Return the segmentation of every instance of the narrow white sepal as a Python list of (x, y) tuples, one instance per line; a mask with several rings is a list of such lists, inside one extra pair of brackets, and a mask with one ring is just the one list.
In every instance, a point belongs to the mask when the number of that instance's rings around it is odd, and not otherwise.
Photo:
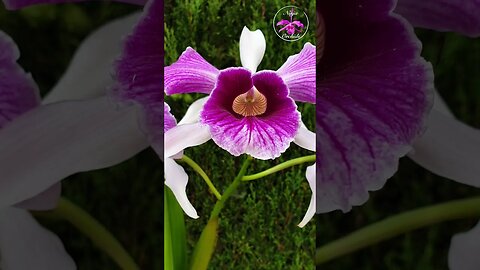
[(240, 52), (240, 57), (242, 66), (248, 69), (253, 73), (255, 73), (264, 56), (266, 48), (266, 41), (264, 36), (261, 30), (251, 31), (244, 25), (240, 38), (239, 46)]
[(177, 201), (188, 216), (195, 219), (199, 217), (195, 209), (188, 199), (186, 192), (186, 187), (188, 183), (188, 176), (182, 166), (178, 165), (172, 158), (165, 158), (165, 185), (170, 188), (174, 195)]
[(452, 117), (454, 117), (454, 116), (450, 109), (439, 93), (438, 90), (435, 89), (434, 96), (434, 102), (433, 109), (435, 109), (440, 112)]
[(53, 103), (59, 101), (84, 99), (98, 97), (104, 95), (109, 87), (114, 84), (113, 68), (114, 62), (120, 55), (122, 50), (123, 40), (131, 31), (140, 17), (140, 13), (136, 13), (113, 21), (101, 27), (84, 40), (75, 53), (68, 68), (59, 81), (43, 100), (43, 104)]
[(200, 113), (203, 108), (204, 104), (205, 104), (209, 97), (205, 97), (197, 100), (190, 105), (185, 114), (178, 124), (179, 125), (187, 124), (191, 124), (199, 122), (200, 118)]
[(436, 174), (459, 182), (477, 187), (480, 187), (480, 165), (480, 130), (476, 129), (464, 124), (448, 115), (442, 113), (433, 108), (427, 121), (427, 128), (423, 136), (414, 143), (413, 147), (414, 149), (408, 156), (421, 166)]
[(480, 258), (479, 254), (480, 248), (480, 222), (472, 230), (463, 233), (457, 234), (452, 238), (450, 247), (448, 255), (448, 264), (450, 270), (478, 270), (480, 265)]
[(75, 270), (76, 266), (73, 260), (67, 253), (60, 239), (55, 235), (38, 224), (34, 218), (26, 210), (18, 209), (11, 207), (0, 208), (0, 251), (1, 255), (0, 264), (0, 269), (11, 270), (24, 270), (28, 269), (43, 270)]
[(316, 209), (316, 183), (315, 185), (316, 179), (316, 162), (314, 165), (307, 167), (306, 172), (306, 177), (312, 192), (312, 196), (309, 205), (308, 209), (302, 221), (298, 225), (299, 227), (303, 227), (314, 217)]
[(167, 131), (164, 136), (164, 158), (172, 157), (183, 150), (189, 147), (200, 145), (206, 142), (211, 139), (211, 135), (208, 126), (199, 123), (179, 125)]
[(50, 210), (56, 208), (59, 199), (61, 195), (61, 191), (62, 187), (61, 182), (58, 182), (44, 191), (40, 193), (34, 197), (23, 201), (15, 205), (15, 207), (31, 210), (41, 211), (42, 210)]

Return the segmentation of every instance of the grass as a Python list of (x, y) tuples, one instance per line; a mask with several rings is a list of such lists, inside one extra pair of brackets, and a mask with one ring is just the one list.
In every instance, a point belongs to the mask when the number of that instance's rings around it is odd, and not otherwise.
[[(307, 208), (310, 196), (308, 185), (304, 178), (305, 164), (258, 180), (244, 183), (234, 197), (230, 199), (221, 215), (220, 238), (210, 269), (312, 269), (315, 244), (321, 245), (378, 220), (403, 211), (430, 204), (479, 194), (478, 190), (432, 175), (404, 157), (397, 173), (382, 190), (372, 193), (368, 202), (346, 214), (335, 212), (317, 217), (316, 224), (310, 223), (303, 230), (296, 227)], [(134, 158), (111, 168), (74, 175), (64, 181), (64, 195), (88, 211), (114, 233), (137, 261), (142, 269), (158, 269), (162, 268), (163, 236), (163, 165), (152, 150), (146, 150)], [(206, 59), (217, 67), (240, 66), (238, 51), (238, 37), (244, 25), (262, 29), (267, 38), (267, 52), (259, 69), (277, 69), (289, 55), (299, 51), (304, 42), (314, 38), (308, 34), (302, 41), (289, 43), (280, 41), (271, 30), (269, 15), (283, 5), (285, 1), (227, 1), (223, 0), (208, 1), (192, 0), (182, 2), (165, 1), (166, 26), (166, 64), (173, 63), (187, 46), (195, 47)], [(20, 62), (24, 68), (32, 73), (44, 95), (52, 87), (61, 75), (80, 41), (92, 30), (111, 19), (138, 9), (128, 5), (95, 2), (89, 3), (36, 7), (10, 13), (0, 8), (0, 25), (19, 45), (22, 55)], [(417, 31), (425, 47), (424, 56), (434, 64), (437, 87), (458, 118), (473, 126), (480, 127), (480, 40), (469, 39), (453, 34)], [(447, 254), (451, 235), (467, 230), (475, 224), (477, 220), (463, 220), (438, 225), (407, 234), (333, 261), (322, 266), (323, 270), (354, 269), (409, 269), (428, 270), (447, 269)], [(81, 269), (116, 269), (114, 264), (87, 239), (66, 223), (59, 221), (41, 220), (45, 225), (59, 235)], [(239, 161), (211, 143), (187, 150), (187, 154), (200, 164), (221, 191), (231, 182), (240, 166)], [(206, 222), (215, 200), (200, 177), (186, 167), (190, 180), (188, 192), (201, 217), (197, 220), (187, 219), (189, 247), (193, 246)], [(282, 158), (271, 162), (255, 161), (249, 169), (249, 173), (261, 171), (290, 158), (311, 154), (293, 145)], [(178, 119), (197, 95), (184, 95), (167, 99)], [(300, 106), (305, 123), (313, 130), (313, 106)], [(310, 5), (307, 11), (313, 11), (314, 1), (292, 1), (298, 6)]]

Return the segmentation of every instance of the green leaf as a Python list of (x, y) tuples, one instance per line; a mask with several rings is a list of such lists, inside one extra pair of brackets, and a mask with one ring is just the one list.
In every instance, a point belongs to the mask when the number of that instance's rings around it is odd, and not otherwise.
[(198, 242), (197, 243), (194, 250), (192, 259), (191, 270), (206, 270), (213, 254), (216, 244), (218, 236), (218, 230), (219, 218), (217, 217), (209, 220), (209, 221), (203, 230)]
[(174, 196), (171, 190), (166, 186), (164, 189), (164, 225), (165, 223), (164, 232), (164, 269), (169, 270), (183, 270), (187, 269), (186, 248), (186, 232), (183, 211)]

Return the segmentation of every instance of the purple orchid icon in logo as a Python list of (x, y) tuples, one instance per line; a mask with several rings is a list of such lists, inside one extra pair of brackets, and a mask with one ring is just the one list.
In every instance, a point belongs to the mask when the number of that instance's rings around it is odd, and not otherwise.
[(293, 18), (297, 13), (293, 7), (292, 7), (288, 13), (289, 17), (290, 17), (290, 21), (283, 19), (279, 21), (276, 25), (279, 26), (285, 26), (279, 30), (277, 31), (280, 32), (285, 31), (289, 34), (287, 35), (292, 35), (298, 32), (298, 33), (302, 32), (303, 28), (305, 27), (303, 23), (301, 21), (297, 20), (293, 20)]
[(309, 21), (307, 16), (305, 12), (301, 9), (297, 7), (293, 6), (287, 6), (280, 9), (276, 14), (273, 20), (273, 27), (276, 34), (282, 39), (286, 41), (295, 41), (301, 39), (306, 33), (308, 29), (309, 25)]

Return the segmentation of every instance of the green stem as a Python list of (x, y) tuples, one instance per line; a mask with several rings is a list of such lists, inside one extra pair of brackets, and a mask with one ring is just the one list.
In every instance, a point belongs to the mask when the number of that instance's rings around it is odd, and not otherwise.
[(266, 170), (255, 174), (243, 176), (242, 181), (249, 181), (258, 179), (277, 172), (288, 168), (297, 165), (308, 162), (314, 162), (317, 156), (313, 155), (308, 155), (310, 156), (306, 156), (289, 160)]
[(344, 237), (327, 244), (317, 249), (315, 257), (315, 264), (318, 265), (347, 254), (399, 235), (419, 228), (446, 221), (464, 218), (476, 217), (480, 216), (480, 196), (475, 198), (463, 199), (421, 208), (399, 214), (368, 226), (354, 232)]
[(202, 168), (194, 161), (192, 159), (185, 155), (183, 155), (182, 160), (183, 161), (186, 163), (200, 175), (204, 180), (210, 189), (213, 194), (215, 195), (218, 200), (221, 200), (222, 195), (221, 195)]
[(121, 269), (126, 270), (138, 270), (140, 269), (128, 253), (114, 236), (101, 224), (85, 211), (65, 198), (60, 198), (57, 208), (49, 212), (43, 212), (38, 214), (38, 216), (64, 219), (69, 222), (81, 232), (90, 238), (91, 241), (112, 258)]
[(242, 179), (245, 174), (248, 167), (252, 160), (252, 156), (247, 156), (238, 174), (234, 180), (227, 188), (222, 196), (220, 200), (217, 201), (212, 212), (210, 216), (210, 220), (212, 220), (218, 217), (220, 212), (224, 206), (225, 202), (234, 192), (238, 187), (242, 181)]

